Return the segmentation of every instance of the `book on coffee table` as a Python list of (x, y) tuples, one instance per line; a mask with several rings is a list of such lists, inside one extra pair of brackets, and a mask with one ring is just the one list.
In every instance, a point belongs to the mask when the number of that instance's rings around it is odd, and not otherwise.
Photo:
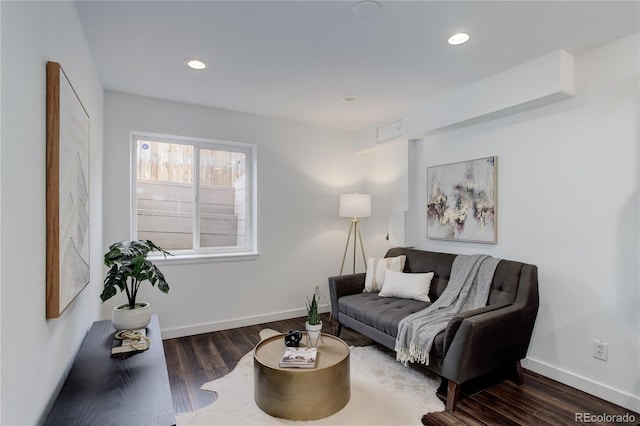
[(279, 366), (285, 368), (314, 368), (315, 366), (317, 354), (317, 348), (311, 347), (287, 347), (279, 363)]

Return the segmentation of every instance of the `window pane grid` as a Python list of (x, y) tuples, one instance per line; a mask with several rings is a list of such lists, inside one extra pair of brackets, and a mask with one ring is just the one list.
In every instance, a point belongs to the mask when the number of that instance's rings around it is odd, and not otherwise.
[(251, 162), (251, 149), (241, 146), (175, 141), (162, 138), (135, 137), (135, 196), (136, 209), (134, 226), (138, 239), (150, 239), (167, 250), (189, 253), (198, 252), (224, 252), (235, 253), (250, 250), (252, 237), (249, 233), (251, 219), (250, 190), (247, 167)]
[(139, 140), (137, 144), (138, 146), (137, 175), (139, 179), (144, 179), (153, 180), (161, 182), (168, 182), (193, 183), (193, 155), (194, 147), (189, 145)]

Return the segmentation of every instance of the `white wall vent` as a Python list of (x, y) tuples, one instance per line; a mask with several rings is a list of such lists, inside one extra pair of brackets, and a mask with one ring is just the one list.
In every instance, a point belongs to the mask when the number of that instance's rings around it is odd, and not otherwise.
[(377, 137), (376, 141), (378, 145), (379, 144), (388, 141), (402, 135), (402, 120), (398, 120), (379, 127), (377, 127)]

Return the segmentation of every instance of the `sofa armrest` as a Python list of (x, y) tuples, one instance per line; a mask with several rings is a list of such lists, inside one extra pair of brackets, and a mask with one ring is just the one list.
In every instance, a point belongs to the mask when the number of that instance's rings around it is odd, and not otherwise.
[(445, 330), (444, 341), (444, 346), (443, 353), (446, 354), (458, 330), (464, 319), (474, 316), (504, 308), (510, 305), (510, 303), (505, 303), (489, 305), (457, 314), (448, 324)]
[(521, 304), (512, 304), (488, 310), (481, 308), (479, 313), (473, 314), (479, 310), (463, 313), (460, 322), (456, 318), (453, 322), (458, 322), (454, 335), (449, 337), (450, 344), (443, 360), (442, 373), (444, 377), (457, 383), (461, 383), (486, 373), (495, 368), (513, 363), (525, 357), (529, 344), (537, 311), (537, 306), (528, 306)]
[(356, 274), (329, 277), (328, 281), (330, 293), (332, 316), (337, 322), (338, 319), (338, 299), (343, 296), (360, 293), (364, 290), (366, 273), (360, 273)]

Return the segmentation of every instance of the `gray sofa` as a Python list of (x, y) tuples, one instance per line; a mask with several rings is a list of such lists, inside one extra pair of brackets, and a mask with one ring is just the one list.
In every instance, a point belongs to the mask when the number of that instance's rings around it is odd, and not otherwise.
[[(461, 384), (501, 368), (512, 368), (518, 383), (523, 384), (520, 362), (526, 355), (539, 305), (537, 266), (514, 261), (501, 260), (495, 271), (486, 307), (461, 313), (452, 320), (444, 331), (437, 335), (429, 355), (430, 362), (427, 368), (440, 375), (447, 386), (446, 408), (453, 412), (459, 396)], [(363, 293), (366, 273), (329, 277), (332, 319), (337, 321), (336, 333), (339, 337), (342, 326), (350, 328), (393, 350), (400, 320), (410, 314), (423, 309), (431, 303), (414, 300), (389, 297), (379, 297), (377, 292)], [(406, 256), (404, 272), (411, 273), (435, 272), (429, 292), (430, 301), (435, 301), (447, 285), (455, 254), (431, 252), (405, 248), (391, 248), (384, 257)]]

